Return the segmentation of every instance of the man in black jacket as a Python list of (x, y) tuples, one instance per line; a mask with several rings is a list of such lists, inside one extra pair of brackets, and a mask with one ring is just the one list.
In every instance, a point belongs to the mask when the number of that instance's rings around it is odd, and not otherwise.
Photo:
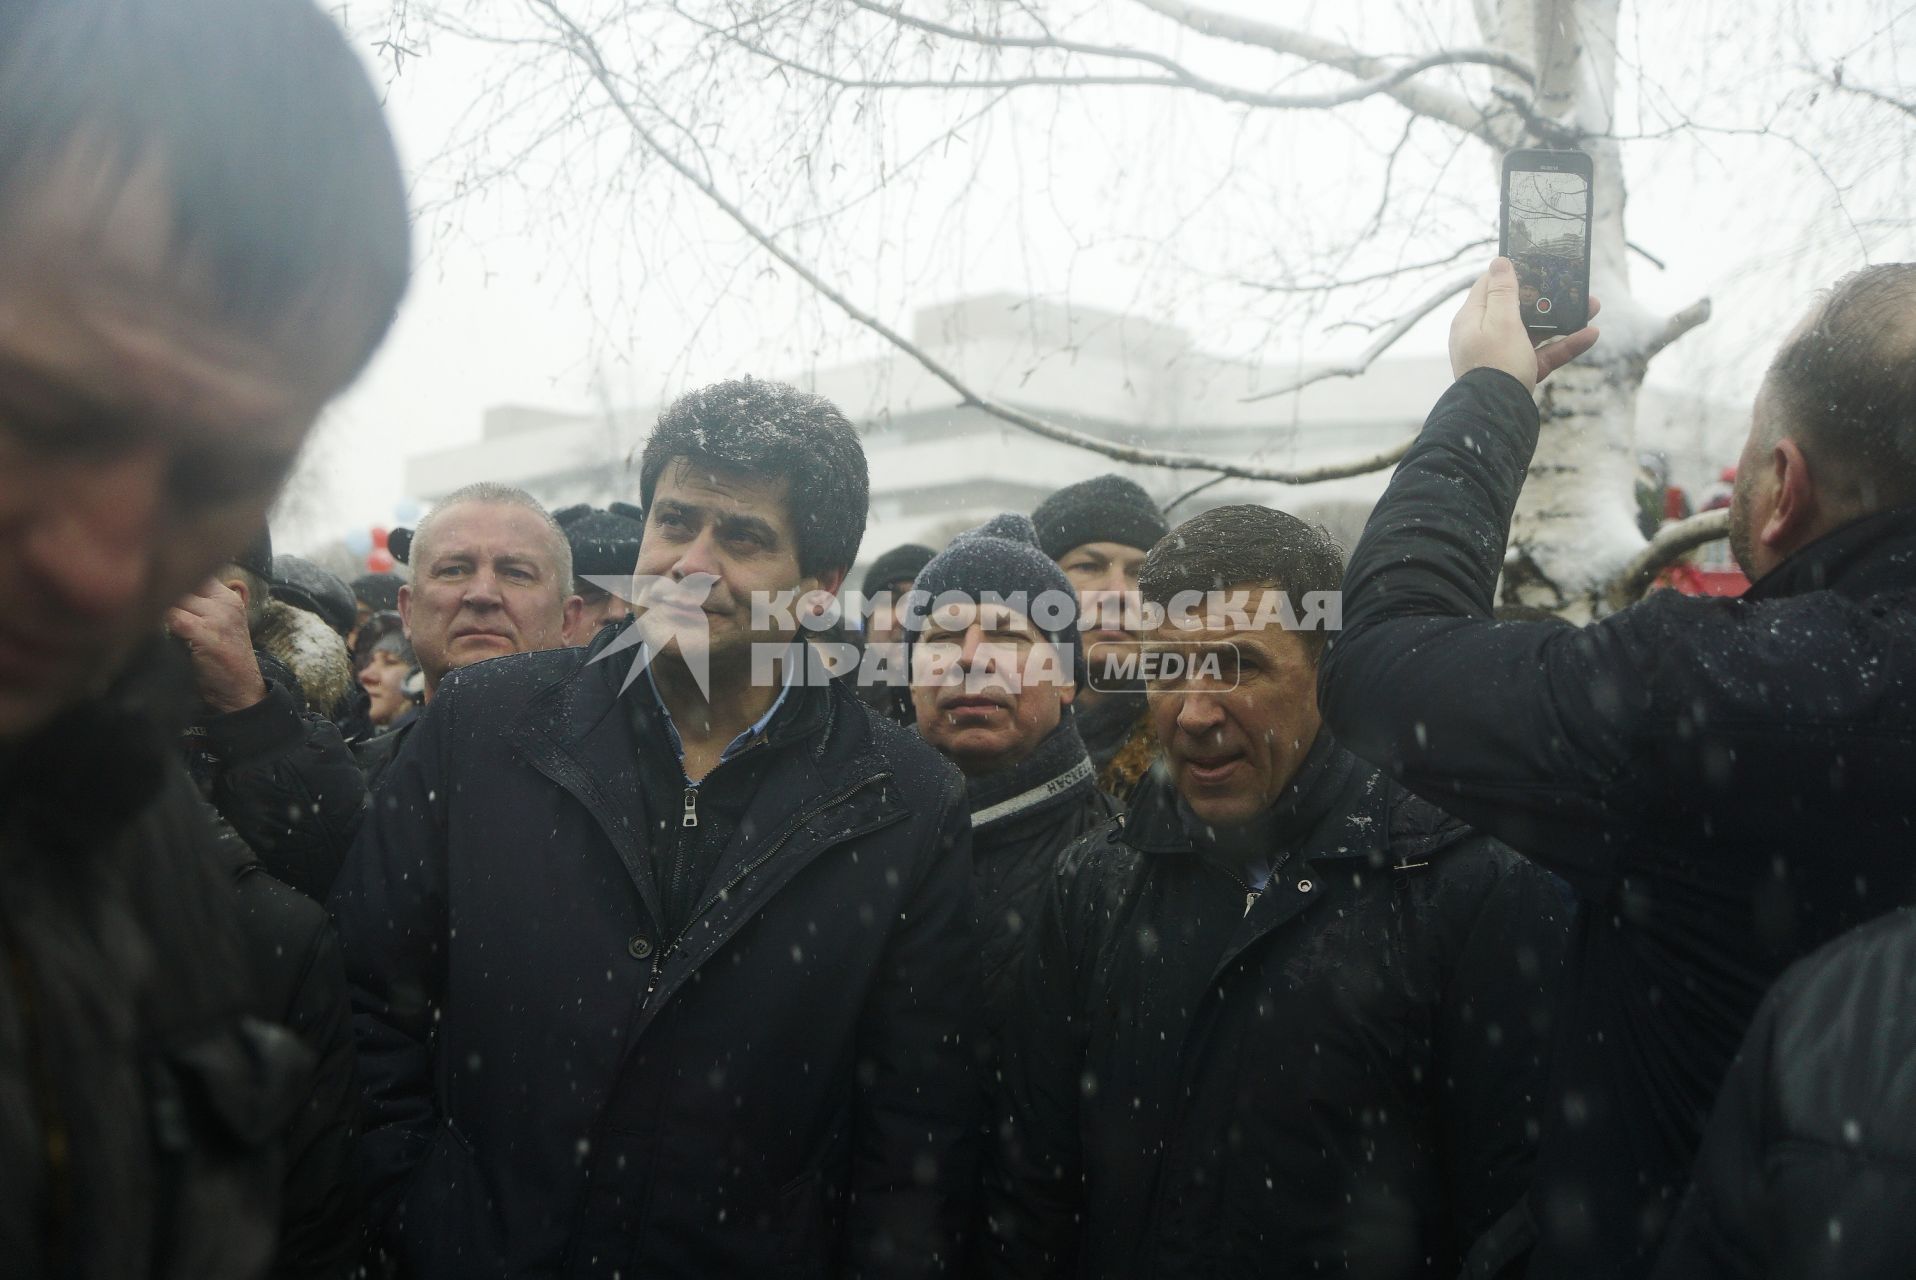
[(1720, 1093), (1695, 1166), (1694, 1180), (1653, 1275), (1659, 1280), (1846, 1280), (1907, 1275), (1916, 1253), (1916, 1110), (1916, 914), (1905, 908), (1863, 926), (1787, 970), (1760, 1007)]
[(302, 683), (291, 670), (255, 646), (267, 610), (292, 608), (271, 600), (266, 575), (272, 563), (270, 539), (262, 532), (241, 556), (167, 612), (168, 631), (189, 650), (201, 707), (183, 738), (189, 770), (202, 792), (278, 880), (323, 903), (350, 846), (367, 803), (365, 777), (332, 721), (308, 706)]
[(333, 24), (307, 0), (67, 0), (0, 6), (0, 598), (0, 1267), (10, 1277), (233, 1280), (260, 1276), (274, 1258), (282, 1137), (310, 1082), (311, 1059), (286, 1031), (257, 1021), (233, 890), (219, 873), (208, 816), (177, 756), (187, 671), (169, 669), (158, 636), (165, 610), (234, 553), (259, 525), (322, 407), (359, 371), (388, 327), (407, 277), (409, 232), (399, 165), (366, 71)]
[(375, 1229), (412, 1277), (922, 1276), (957, 1266), (971, 1209), (981, 1111), (971, 1071), (977, 965), (963, 788), (951, 767), (900, 727), (881, 721), (794, 642), (796, 597), (835, 592), (855, 555), (867, 512), (867, 466), (854, 430), (828, 401), (776, 384), (744, 380), (695, 391), (667, 410), (645, 447), (640, 474), (646, 519), (633, 621), (604, 630), (594, 645), (481, 662), (448, 675), (387, 774), (334, 901), (352, 982), (369, 1116), (364, 1139)]
[(1540, 427), (1532, 391), (1541, 376), (1594, 341), (1593, 331), (1533, 352), (1521, 325), (1510, 265), (1500, 260), (1477, 286), (1451, 331), (1455, 385), (1439, 402), (1371, 518), (1346, 575), (1342, 634), (1334, 640), (1321, 677), (1326, 720), (1356, 752), (1568, 880), (1580, 904), (1558, 1017), (1547, 1121), (1531, 1208), (1540, 1238), (1528, 1273), (1539, 1278), (1642, 1276), (1685, 1181), (1718, 1085), (1765, 989), (1795, 956), (1908, 898), (1912, 881), (1908, 781), (1916, 768), (1916, 277), (1911, 265), (1876, 266), (1843, 281), (1789, 337), (1763, 383), (1737, 479), (1732, 542), (1755, 586), (1740, 600), (1694, 599), (1664, 591), (1587, 627), (1491, 619), (1510, 519)]
[(917, 572), (917, 590), (905, 612), (916, 726), (920, 736), (956, 764), (966, 779), (983, 956), (983, 984), (988, 1036), (997, 1038), (1009, 1009), (1015, 963), (1034, 936), (1031, 927), (1060, 853), (1074, 840), (1101, 825), (1117, 811), (1117, 803), (1098, 789), (1096, 775), (1071, 711), (1083, 672), (1076, 625), (1077, 607), (1071, 583), (1039, 547), (1029, 519), (1008, 513), (961, 535)]
[(1038, 916), (1003, 1054), (1008, 1113), (987, 1189), (987, 1271), (1016, 1277), (1455, 1277), (1471, 1242), (1522, 1197), (1530, 1173), (1549, 978), (1561, 945), (1560, 895), (1545, 875), (1384, 779), (1321, 731), (1313, 691), (1323, 633), (1285, 605), (1335, 590), (1342, 561), (1324, 531), (1263, 507), (1226, 507), (1184, 523), (1150, 552), (1139, 581), (1146, 607), (1169, 611), (1151, 634), (1150, 709), (1175, 788), (1147, 783), (1124, 818), (1066, 852)]

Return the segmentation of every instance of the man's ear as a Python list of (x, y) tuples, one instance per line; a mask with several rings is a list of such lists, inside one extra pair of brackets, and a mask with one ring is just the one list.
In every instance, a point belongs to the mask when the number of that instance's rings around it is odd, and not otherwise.
[(1773, 446), (1769, 460), (1772, 469), (1775, 500), (1767, 520), (1758, 535), (1761, 543), (1779, 554), (1786, 555), (1813, 537), (1818, 524), (1819, 512), (1816, 489), (1807, 458), (1795, 440), (1784, 438)]
[(402, 631), (409, 642), (412, 638), (410, 619), (411, 590), (409, 583), (400, 585), (397, 594), (397, 609), (402, 621)]
[(234, 592), (240, 597), (243, 610), (249, 610), (251, 602), (250, 597), (250, 588), (243, 575), (236, 574), (229, 577), (220, 577), (215, 580)]
[(838, 595), (847, 575), (847, 569), (840, 568), (828, 571), (816, 576), (817, 588), (833, 595)]
[(567, 597), (562, 607), (561, 628), (561, 636), (571, 636), (577, 628), (585, 607), (583, 597), (576, 594)]

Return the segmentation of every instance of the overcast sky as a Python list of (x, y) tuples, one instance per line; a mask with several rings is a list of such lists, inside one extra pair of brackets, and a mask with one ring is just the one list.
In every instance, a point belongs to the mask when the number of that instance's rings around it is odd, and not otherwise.
[[(772, 376), (877, 351), (878, 343), (820, 305), (802, 283), (776, 270), (675, 177), (655, 166), (619, 185), (622, 136), (569, 154), (550, 148), (476, 197), (453, 198), (478, 163), (465, 144), (499, 117), (517, 79), (501, 74), (498, 48), (428, 29), (403, 61), (369, 43), (382, 32), (375, 0), (353, 0), (348, 16), (383, 84), (421, 212), (416, 279), (393, 334), (367, 374), (330, 412), (290, 490), (275, 532), (294, 549), (400, 514), (405, 456), (477, 438), (483, 408), (504, 402), (568, 408), (637, 403), (743, 371)], [(1016, 289), (1198, 325), (1201, 344), (1235, 355), (1261, 343), (1273, 364), (1343, 353), (1364, 338), (1334, 320), (1378, 317), (1406, 299), (1383, 292), (1252, 327), (1231, 310), (1239, 293), (1169, 278), (1204, 270), (1239, 237), (1270, 241), (1272, 264), (1308, 262), (1312, 244), (1369, 204), (1403, 114), (1385, 104), (1258, 125), (1257, 187), (1235, 180), (1199, 223), (1163, 221), (1159, 191), (1237, 164), (1244, 133), (1227, 138), (1202, 108), (1130, 96), (1065, 106), (1025, 99), (921, 161), (907, 193), (864, 200), (830, 232), (795, 230), (858, 299), (905, 328), (914, 306), (993, 289)], [(1911, 168), (1905, 116), (1846, 94), (1805, 106), (1809, 73), (1846, 58), (1849, 77), (1893, 90), (1916, 81), (1916, 66), (1903, 52), (1916, 6), (1828, 0), (1793, 5), (1704, 0), (1638, 17), (1627, 3), (1620, 97), (1648, 139), (1626, 145), (1630, 238), (1668, 265), (1634, 261), (1632, 287), (1646, 305), (1672, 311), (1707, 293), (1716, 300), (1717, 318), (1659, 360), (1652, 381), (1747, 400), (1766, 352), (1816, 284), (1865, 261), (1916, 257), (1908, 216)], [(1480, 148), (1453, 169), (1456, 147), (1434, 126), (1419, 131), (1399, 166), (1412, 177), (1393, 204), (1388, 250), (1403, 251), (1430, 225), (1435, 236), (1495, 235), (1496, 178)], [(1286, 5), (1286, 20), (1388, 51), (1422, 51), (1468, 31), (1463, 0)], [(715, 107), (716, 129), (775, 116), (796, 92), (774, 77), (738, 81)], [(911, 104), (887, 124), (901, 137), (920, 125), (937, 134), (945, 104)], [(1440, 351), (1447, 306), (1403, 343), (1404, 354)], [(1741, 134), (1789, 106), (1799, 124), (1787, 139)], [(825, 127), (850, 156), (859, 140), (840, 115)], [(760, 173), (724, 171), (717, 175), (734, 190), (755, 189)], [(1238, 54), (1179, 49), (1225, 68), (1237, 72)], [(834, 164), (833, 180), (870, 181), (851, 158)], [(518, 117), (495, 132), (520, 142), (534, 126)], [(511, 15), (510, 0), (486, 0), (472, 12)], [(1711, 132), (1670, 129), (1673, 118), (1704, 120)], [(870, 255), (843, 239), (871, 234), (879, 227)], [(1048, 176), (1040, 193), (1031, 188), (1034, 163)]]

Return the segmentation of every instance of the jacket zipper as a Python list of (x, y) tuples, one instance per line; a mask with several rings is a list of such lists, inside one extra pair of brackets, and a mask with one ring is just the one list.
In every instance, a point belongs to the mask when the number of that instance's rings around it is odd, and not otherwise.
[[(742, 868), (722, 887), (703, 902), (668, 945), (655, 951), (650, 976), (640, 1007), (646, 1005), (659, 986), (664, 963), (678, 948), (693, 926), (712, 906), (777, 853), (797, 830), (817, 815), (847, 800), (861, 790), (890, 776), (889, 772), (880, 772), (845, 790), (794, 819), (766, 851)], [(696, 825), (696, 788), (687, 788), (685, 825)]]
[(695, 828), (699, 826), (699, 819), (697, 809), (698, 791), (696, 786), (688, 785), (684, 791), (681, 824), (682, 828)]

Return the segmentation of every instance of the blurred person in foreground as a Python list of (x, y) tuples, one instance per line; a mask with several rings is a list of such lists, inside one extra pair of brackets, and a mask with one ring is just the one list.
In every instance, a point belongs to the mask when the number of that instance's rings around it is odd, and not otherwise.
[(1150, 548), (1168, 531), (1165, 517), (1139, 484), (1113, 473), (1070, 485), (1050, 495), (1031, 513), (1042, 549), (1066, 572), (1078, 594), (1087, 682), (1078, 699), (1075, 716), (1104, 790), (1122, 799), (1132, 794), (1159, 755), (1141, 684), (1124, 665), (1134, 659), (1140, 641), (1137, 608), (1138, 573)]
[[(521, 653), (447, 672), (382, 784), (333, 903), (348, 961), (369, 1116), (363, 1140), (376, 1235), (411, 1277), (579, 1273), (611, 1276), (929, 1275), (956, 1267), (971, 1220), (981, 1108), (972, 1072), (977, 964), (963, 789), (948, 763), (826, 676), (798, 621), (829, 602), (855, 559), (868, 508), (868, 467), (856, 432), (833, 404), (787, 385), (746, 379), (695, 390), (668, 407), (644, 446), (640, 482), (646, 518), (634, 619), (602, 629), (590, 648)], [(429, 593), (437, 556), (415, 546), (416, 590)]]
[(1514, 1258), (1535, 1238), (1528, 1274), (1539, 1278), (1644, 1276), (1685, 1185), (1720, 1082), (1767, 988), (1794, 958), (1909, 899), (1916, 868), (1907, 857), (1916, 816), (1907, 785), (1916, 768), (1916, 265), (1882, 264), (1846, 277), (1789, 332), (1761, 384), (1737, 477), (1730, 538), (1753, 587), (1738, 600), (1658, 593), (1587, 626), (1492, 619), (1510, 519), (1541, 429), (1534, 390), (1543, 377), (1596, 342), (1592, 329), (1534, 350), (1520, 321), (1513, 270), (1501, 258), (1476, 285), (1450, 330), (1454, 385), (1437, 404), (1372, 515), (1346, 574), (1342, 624), (1321, 674), (1326, 719), (1353, 750), (1569, 882), (1579, 905), (1561, 997), (1535, 1189), (1503, 1234)]
[(1721, 1089), (1701, 1146), (1690, 1188), (1654, 1271), (1655, 1280), (1846, 1280), (1907, 1275), (1916, 1252), (1916, 1150), (1916, 1090), (1909, 1086), (1916, 1069), (1916, 912), (1904, 907), (1856, 929), (1785, 971), (1760, 1006)]
[(985, 1273), (1013, 1277), (1360, 1277), (1366, 1280), (1451, 1280), (1474, 1241), (1524, 1195), (1532, 1166), (1550, 981), (1564, 936), (1560, 893), (1541, 871), (1394, 784), (1341, 747), (1321, 725), (1314, 692), (1328, 611), (1311, 612), (1338, 585), (1342, 557), (1326, 532), (1279, 511), (1233, 505), (1180, 524), (1152, 549), (1139, 574), (1142, 603), (1164, 611), (1147, 637), (1148, 704), (1171, 784), (1141, 788), (1129, 812), (1063, 853), (1033, 921), (1002, 1043), (1002, 1121), (986, 1186)]
[(0, 7), (0, 426), (0, 971), (0, 1232), (10, 1276), (226, 1278), (263, 1275), (275, 1262), (283, 1132), (314, 1087), (312, 1056), (285, 1030), (249, 1017), (263, 1004), (210, 818), (179, 761), (172, 694), (192, 687), (159, 635), (165, 611), (238, 551), (257, 528), (321, 408), (358, 373), (387, 330), (408, 275), (409, 232), (399, 165), (370, 80), (336, 27), (306, 0), (70, 0)]

